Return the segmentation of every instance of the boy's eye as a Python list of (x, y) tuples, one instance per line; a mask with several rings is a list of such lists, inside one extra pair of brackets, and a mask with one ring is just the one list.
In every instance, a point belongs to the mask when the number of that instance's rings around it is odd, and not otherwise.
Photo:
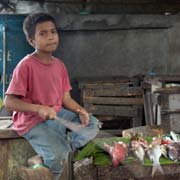
[(56, 30), (52, 30), (53, 35), (54, 34), (58, 32)]
[(44, 36), (46, 34), (44, 32), (40, 32), (40, 36)]

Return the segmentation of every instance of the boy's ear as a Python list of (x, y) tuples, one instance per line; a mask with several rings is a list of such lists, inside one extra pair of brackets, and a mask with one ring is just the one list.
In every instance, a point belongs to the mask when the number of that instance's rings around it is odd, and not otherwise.
[(33, 39), (32, 38), (28, 38), (27, 40), (32, 47), (34, 47)]

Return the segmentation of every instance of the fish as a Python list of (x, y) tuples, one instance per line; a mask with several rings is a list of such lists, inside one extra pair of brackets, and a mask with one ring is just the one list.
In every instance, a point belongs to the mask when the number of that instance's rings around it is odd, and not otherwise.
[(174, 131), (170, 131), (170, 134), (173, 141), (178, 142), (180, 141), (180, 135), (175, 133)]
[(128, 149), (126, 144), (120, 141), (118, 142), (114, 142), (113, 145), (110, 145), (106, 143), (104, 143), (105, 150), (109, 153), (112, 159), (112, 166), (115, 167), (116, 167), (125, 160), (125, 159), (128, 154)]
[(160, 161), (159, 161), (162, 154), (160, 144), (157, 144), (157, 140), (156, 142), (150, 143), (150, 144), (147, 150), (147, 154), (150, 160), (153, 161), (152, 176), (152, 178), (157, 171), (158, 171), (162, 174), (164, 174), (163, 170), (160, 164)]
[(126, 130), (122, 132), (122, 137), (131, 138), (132, 136), (136, 136), (134, 135), (136, 134), (134, 130), (130, 129), (131, 130)]
[(161, 128), (152, 128), (152, 132), (153, 132), (158, 135), (162, 135), (163, 133), (163, 129)]
[(160, 137), (153, 137), (152, 139), (152, 143), (151, 141), (150, 146), (160, 145), (162, 141), (162, 138)]
[(167, 159), (168, 159), (168, 153), (167, 148), (168, 150), (167, 146), (168, 148), (167, 144), (161, 144), (160, 146), (162, 155)]
[(144, 162), (145, 151), (143, 147), (142, 146), (141, 142), (136, 140), (132, 140), (134, 141), (131, 141), (131, 148), (132, 146), (131, 150), (132, 150), (135, 157), (143, 164)]
[(163, 145), (167, 145), (173, 143), (173, 140), (171, 138), (167, 137), (163, 136), (165, 137), (162, 137), (161, 144)]
[(176, 161), (176, 163), (179, 159), (180, 161), (180, 143), (176, 142), (172, 143), (167, 146), (167, 154), (170, 160)]
[(139, 138), (138, 140), (143, 148), (146, 149), (148, 146), (149, 145), (147, 141), (143, 138)]

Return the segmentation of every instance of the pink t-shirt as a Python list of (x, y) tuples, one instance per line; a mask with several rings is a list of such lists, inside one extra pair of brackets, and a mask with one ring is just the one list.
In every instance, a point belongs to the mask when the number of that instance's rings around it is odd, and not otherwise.
[[(64, 64), (60, 59), (54, 58), (50, 64), (45, 64), (40, 62), (34, 55), (28, 55), (22, 59), (18, 64), (14, 70), (11, 82), (6, 92), (6, 95), (11, 94), (18, 95), (22, 96), (23, 101), (35, 104), (46, 105), (54, 108), (56, 112), (60, 111), (62, 104), (62, 100), (64, 93), (71, 90), (71, 86), (69, 80), (68, 74), (66, 68)], [(37, 124), (43, 121), (43, 119), (35, 113), (29, 112), (16, 112), (16, 110), (13, 114), (13, 127), (21, 136), (27, 132)]]

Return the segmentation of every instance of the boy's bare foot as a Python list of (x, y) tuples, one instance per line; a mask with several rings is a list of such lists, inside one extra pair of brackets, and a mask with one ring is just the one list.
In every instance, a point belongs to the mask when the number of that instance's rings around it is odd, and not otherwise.
[(39, 167), (35, 169), (30, 168), (22, 166), (22, 167), (19, 168), (18, 171), (20, 177), (24, 180), (53, 180), (53, 174), (48, 168), (41, 166), (43, 167)]
[(35, 155), (37, 156), (34, 156), (28, 159), (28, 165), (31, 166), (37, 164), (43, 164), (43, 160), (41, 156), (39, 155)]

